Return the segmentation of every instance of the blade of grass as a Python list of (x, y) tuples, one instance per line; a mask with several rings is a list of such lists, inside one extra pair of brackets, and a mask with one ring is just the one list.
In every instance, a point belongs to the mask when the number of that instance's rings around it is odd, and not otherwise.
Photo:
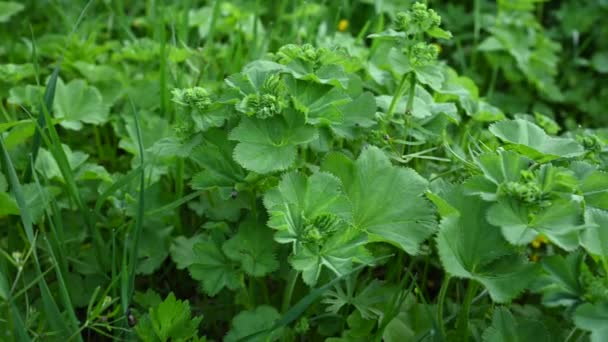
[[(13, 193), (16, 199), (20, 212), (20, 216), (27, 239), (33, 252), (36, 274), (41, 276), (42, 272), (36, 250), (36, 245), (31, 216), (21, 186), (7, 150), (6, 149), (2, 138), (0, 135), (0, 151), (2, 154), (3, 163), (8, 174), (9, 182)], [(54, 330), (62, 332), (69, 336), (71, 330), (63, 319), (60, 311), (52, 296), (49, 288), (44, 277), (41, 277), (38, 284), (45, 313), (51, 326)]]
[[(67, 190), (71, 200), (73, 200), (82, 215), (89, 234), (93, 240), (93, 245), (97, 260), (101, 269), (105, 269), (104, 265), (108, 265), (107, 257), (104, 253), (104, 243), (101, 235), (95, 226), (95, 220), (89, 209), (82, 199), (80, 192), (70, 165), (55, 127), (52, 124), (47, 126), (48, 137), (42, 130), (41, 135), (54, 158), (64, 179)], [(42, 111), (47, 122), (52, 122), (50, 115), (46, 110)]]
[(10, 307), (11, 311), (11, 315), (9, 319), (12, 320), (13, 331), (18, 339), (16, 340), (27, 342), (31, 341), (24, 324), (19, 311), (13, 301), (9, 298)]
[[(168, 99), (167, 65), (167, 58), (166, 53), (167, 49), (166, 28), (165, 29), (163, 10), (157, 18), (158, 21), (156, 25), (159, 31), (159, 42), (160, 46), (159, 55), (160, 53), (159, 59), (160, 65), (159, 76), (160, 98), (160, 112), (163, 117), (168, 117), (169, 113), (167, 108), (169, 100)], [(174, 118), (169, 116), (169, 120), (172, 122)], [(171, 112), (171, 116), (173, 116), (173, 112)]]
[[(145, 197), (144, 191), (145, 185), (144, 152), (138, 116), (136, 110), (132, 101), (129, 101), (131, 106), (135, 124), (141, 166), (140, 173), (140, 182), (139, 197), (137, 205), (137, 212), (134, 230), (132, 239), (127, 238), (125, 245), (125, 253), (123, 256), (123, 273), (121, 287), (123, 311), (126, 318), (132, 295), (134, 291), (135, 275), (138, 258), (137, 257), (139, 242), (143, 228)], [(128, 245), (128, 252), (126, 249)]]
[(125, 175), (120, 178), (107, 189), (100, 195), (99, 195), (95, 204), (94, 209), (95, 212), (99, 217), (101, 208), (105, 200), (121, 188), (129, 184), (135, 178), (140, 175), (143, 164), (135, 168), (130, 171)]
[(167, 211), (172, 210), (193, 199), (205, 192), (204, 190), (200, 190), (187, 195), (181, 198), (161, 207), (147, 211), (146, 211), (144, 215), (147, 216), (151, 216)]
[(36, 160), (41, 143), (41, 131), (45, 128), (46, 124), (44, 113), (44, 111), (50, 112), (53, 104), (54, 96), (61, 63), (61, 61), (58, 61), (47, 83), (42, 103), (40, 104), (36, 130), (34, 134), (32, 148), (30, 153), (31, 155), (31, 165), (25, 169), (25, 173), (23, 177), (24, 182), (28, 183), (31, 179), (33, 166)]
[[(407, 267), (407, 272), (401, 280), (401, 286), (404, 290), (396, 292), (391, 301), (390, 302), (394, 305), (389, 306), (387, 311), (383, 315), (380, 325), (376, 333), (376, 341), (381, 341), (385, 330), (388, 325), (399, 313), (403, 304), (408, 296), (411, 292), (416, 283), (415, 274), (414, 276), (412, 272), (412, 268), (415, 260), (413, 257), (412, 259)], [(410, 283), (406, 288), (405, 285), (408, 279), (412, 279)]]
[[(23, 178), (25, 183), (29, 183), (31, 179), (31, 174), (32, 168), (36, 160), (41, 143), (41, 132), (46, 126), (46, 120), (44, 113), (45, 111), (50, 113), (53, 105), (57, 81), (61, 67), (61, 65), (65, 52), (64, 52), (58, 60), (48, 81), (43, 98), (39, 106), (38, 126), (34, 135), (32, 148), (30, 152), (31, 156), (30, 160), (32, 164), (25, 169), (25, 173)], [(66, 41), (65, 51), (77, 29), (82, 21), (86, 12), (94, 0), (89, 0), (80, 13), (76, 23), (74, 25)], [(35, 67), (35, 76), (38, 81), (39, 78), (39, 70), (37, 58), (35, 41), (32, 32), (33, 57), (33, 63)]]
[(63, 303), (64, 308), (67, 312), (72, 328), (77, 329), (80, 324), (77, 318), (66, 283), (65, 275), (68, 273), (68, 264), (65, 256), (67, 253), (62, 249), (64, 239), (63, 234), (63, 229), (58, 229), (54, 223), (57, 221), (62, 228), (61, 213), (54, 198), (46, 199), (46, 194), (43, 190), (36, 173), (33, 171), (34, 179), (41, 197), (45, 198), (44, 203), (51, 203), (51, 207), (47, 212), (47, 216), (54, 243), (52, 243), (44, 235), (42, 240), (46, 242), (48, 252), (55, 266), (55, 273), (59, 291), (60, 298)]

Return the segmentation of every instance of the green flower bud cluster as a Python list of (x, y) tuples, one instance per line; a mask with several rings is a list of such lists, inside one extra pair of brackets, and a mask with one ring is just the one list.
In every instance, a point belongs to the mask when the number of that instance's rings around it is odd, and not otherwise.
[(242, 107), (245, 113), (249, 116), (255, 116), (261, 119), (266, 119), (280, 113), (282, 108), (280, 101), (275, 95), (269, 94), (249, 94), (244, 98)]
[(300, 60), (311, 65), (314, 71), (325, 64), (340, 64), (349, 58), (348, 52), (345, 48), (337, 47), (330, 49), (321, 47), (320, 49), (310, 44), (297, 45), (293, 44), (287, 44), (279, 49), (275, 56), (275, 59), (278, 63), (286, 65), (295, 60)]
[(416, 66), (422, 66), (427, 65), (433, 62), (438, 58), (439, 50), (437, 46), (433, 44), (429, 44), (422, 42), (420, 42), (413, 45), (409, 50), (409, 59), (412, 64)]
[(295, 326), (294, 329), (296, 333), (303, 334), (310, 330), (310, 324), (307, 318), (305, 317), (304, 317), (299, 320), (298, 321)]
[(309, 62), (314, 63), (318, 63), (321, 55), (324, 49), (318, 49), (310, 44), (297, 45), (295, 44), (288, 44), (281, 47), (276, 54), (276, 61), (282, 64), (287, 64), (296, 59), (300, 59)]
[(210, 93), (205, 89), (201, 87), (191, 87), (193, 88), (175, 89), (172, 91), (173, 97), (173, 101), (192, 110), (185, 113), (181, 113), (178, 117), (174, 129), (178, 137), (186, 138), (193, 134), (195, 127), (193, 115), (200, 115), (206, 113), (214, 103), (214, 101)]
[(516, 198), (526, 203), (532, 204), (533, 203), (539, 203), (543, 198), (543, 194), (541, 190), (538, 185), (534, 182), (529, 181), (524, 183), (520, 182), (508, 182), (502, 185), (502, 192), (508, 196)]
[(172, 93), (173, 95), (173, 101), (200, 111), (205, 111), (214, 103), (209, 93), (204, 88), (200, 87), (192, 87), (194, 88), (178, 89), (174, 89)]
[(585, 299), (591, 302), (594, 302), (608, 300), (608, 278), (595, 276), (589, 269), (588, 265), (582, 264), (581, 271), (580, 280), (585, 290)]
[(536, 112), (534, 116), (537, 124), (541, 127), (549, 134), (555, 135), (556, 134), (560, 131), (560, 128), (558, 124), (551, 118), (541, 114), (537, 113)]
[(302, 236), (302, 240), (306, 242), (312, 242), (318, 244), (323, 242), (335, 232), (337, 231), (339, 226), (342, 221), (340, 218), (335, 215), (331, 214), (324, 214), (318, 216), (311, 220), (307, 220), (304, 226), (304, 230)]
[(254, 116), (261, 119), (266, 119), (274, 116), (280, 114), (285, 104), (285, 87), (280, 75), (275, 73), (267, 78), (261, 88), (261, 92), (247, 95), (237, 107), (237, 109), (249, 116)]
[(590, 134), (586, 134), (584, 135), (578, 135), (577, 137), (577, 141), (581, 144), (582, 144), (585, 149), (594, 152), (601, 152), (603, 148), (603, 142), (597, 136)]
[(422, 3), (416, 2), (412, 6), (410, 10), (405, 12), (399, 12), (396, 17), (396, 22), (397, 30), (412, 33), (423, 33), (438, 27), (441, 25), (441, 17), (432, 9), (428, 9), (427, 5)]

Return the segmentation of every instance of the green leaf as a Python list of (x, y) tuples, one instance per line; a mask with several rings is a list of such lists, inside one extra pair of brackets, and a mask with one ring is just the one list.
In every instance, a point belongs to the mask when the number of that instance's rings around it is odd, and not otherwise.
[(507, 182), (517, 182), (521, 177), (521, 171), (527, 169), (531, 163), (530, 160), (512, 151), (501, 151), (497, 153), (484, 153), (475, 158), (475, 162), (483, 172), (485, 178), (497, 185)]
[(493, 314), (492, 325), (485, 330), (483, 334), (483, 341), (490, 342), (524, 342), (535, 341), (539, 342), (550, 341), (548, 332), (545, 326), (541, 322), (526, 318), (514, 317), (508, 309), (504, 307), (497, 307)]
[(429, 331), (436, 331), (437, 327), (436, 322), (437, 306), (433, 305), (417, 303), (412, 299), (412, 296), (408, 296), (404, 302), (396, 316), (390, 321), (384, 330), (382, 337), (384, 342), (400, 342), (405, 340), (412, 341), (420, 340), (427, 341), (437, 341), (440, 339), (428, 338), (429, 339), (420, 338), (420, 336)]
[(519, 119), (513, 120), (505, 120), (493, 124), (488, 128), (495, 136), (513, 145), (514, 149), (530, 158), (542, 163), (561, 158), (570, 158), (579, 156), (584, 153), (584, 148), (574, 140), (569, 138), (558, 138), (547, 135), (542, 129), (530, 121)]
[(559, 255), (555, 255), (544, 257), (541, 261), (544, 273), (538, 280), (536, 285), (537, 291), (543, 293), (542, 304), (549, 307), (562, 306), (570, 306), (579, 302), (584, 293), (584, 290), (579, 278), (581, 273), (581, 265), (583, 261), (583, 253), (576, 252), (568, 254), (566, 257)]
[(196, 261), (196, 255), (194, 251), (194, 246), (199, 243), (205, 242), (205, 236), (201, 234), (197, 234), (189, 238), (183, 236), (179, 236), (175, 238), (171, 245), (170, 250), (171, 257), (175, 264), (178, 269), (183, 269), (187, 268), (191, 265)]
[(376, 100), (371, 92), (365, 92), (348, 103), (339, 107), (338, 110), (341, 112), (342, 122), (338, 123), (332, 123), (331, 126), (333, 132), (342, 137), (350, 139), (354, 139), (356, 135), (356, 131), (362, 128), (368, 128), (374, 126), (376, 123), (375, 115), (377, 110)]
[(376, 279), (371, 280), (366, 284), (362, 283), (357, 290), (358, 277), (356, 275), (346, 278), (345, 289), (337, 284), (333, 290), (327, 292), (322, 301), (324, 304), (328, 304), (326, 311), (331, 313), (338, 314), (341, 308), (351, 305), (355, 307), (363, 319), (370, 320), (375, 319), (382, 316), (382, 310), (379, 309), (378, 306), (387, 302), (390, 298), (392, 293), (382, 286), (382, 282)]
[(82, 129), (82, 123), (98, 125), (105, 123), (108, 120), (109, 110), (103, 101), (103, 97), (97, 88), (88, 85), (82, 80), (74, 80), (65, 85), (61, 79), (58, 79), (55, 99), (54, 103), (55, 117), (63, 119), (60, 124), (67, 129), (78, 130)]
[(117, 70), (112, 67), (108, 65), (98, 65), (89, 63), (82, 61), (78, 61), (73, 63), (74, 67), (85, 77), (91, 82), (96, 83), (96, 82), (111, 81), (115, 80), (119, 78), (119, 74)]
[(236, 263), (228, 259), (216, 242), (211, 240), (208, 240), (194, 245), (194, 250), (195, 260), (188, 268), (193, 279), (201, 281), (203, 289), (209, 296), (214, 296), (221, 291), (225, 287), (233, 290), (240, 287), (242, 275), (236, 267)]
[(314, 125), (325, 124), (340, 124), (343, 120), (343, 113), (338, 107), (351, 101), (350, 97), (338, 88), (326, 85), (312, 83), (294, 79), (295, 78), (286, 78), (286, 85), (292, 97), (294, 107), (301, 112), (305, 114), (307, 123)]
[(24, 86), (19, 86), (11, 88), (9, 92), (9, 96), (7, 102), (11, 104), (20, 105), (33, 110), (37, 110), (38, 105), (45, 92), (45, 88), (43, 86), (31, 85), (26, 85)]
[[(37, 171), (45, 175), (46, 178), (51, 179), (56, 179), (62, 182), (65, 182), (60, 168), (53, 156), (50, 152), (45, 149), (41, 148), (38, 157), (35, 162), (35, 167)], [(85, 163), (89, 157), (89, 155), (80, 151), (74, 151), (67, 145), (62, 144), (63, 150), (66, 156), (70, 169), (74, 171)]]
[(474, 196), (465, 196), (462, 187), (457, 187), (444, 195), (444, 199), (458, 211), (453, 213), (443, 219), (436, 239), (440, 259), (445, 271), (457, 277), (477, 280), (487, 288), (492, 299), (497, 302), (506, 302), (512, 299), (522, 291), (536, 276), (537, 267), (525, 261), (525, 257), (518, 253), (516, 249), (507, 243), (498, 228), (491, 225), (485, 220), (488, 205), (479, 198)]
[(136, 270), (137, 274), (143, 274), (147, 275), (151, 274), (158, 269), (169, 254), (170, 238), (173, 227), (161, 227), (154, 225), (147, 225), (143, 227), (143, 233), (141, 236), (137, 251), (138, 262)]
[(229, 135), (229, 139), (239, 142), (234, 151), (234, 158), (240, 165), (249, 170), (262, 174), (284, 170), (292, 166), (296, 160), (297, 146), (314, 140), (317, 133), (315, 128), (304, 124), (304, 116), (292, 111), (287, 111), (283, 117), (277, 116), (267, 119), (244, 118), (241, 122)]
[[(225, 342), (237, 342), (244, 338), (257, 332), (272, 328), (275, 322), (281, 317), (278, 311), (273, 307), (267, 305), (263, 305), (251, 310), (242, 311), (232, 319), (232, 327), (224, 339)], [(282, 328), (268, 333), (258, 335), (254, 338), (247, 340), (250, 341), (262, 342), (275, 341), (281, 337), (283, 330)]]
[(290, 260), (294, 269), (302, 271), (303, 280), (310, 285), (315, 285), (323, 266), (327, 267), (339, 276), (350, 271), (352, 266), (352, 262), (362, 262), (368, 259), (369, 255), (363, 246), (366, 241), (363, 234), (351, 227), (352, 219), (352, 211), (348, 200), (344, 194), (339, 180), (333, 175), (322, 172), (316, 173), (307, 178), (295, 171), (284, 175), (277, 187), (267, 192), (264, 198), (264, 203), (269, 213), (270, 218), (268, 224), (271, 228), (276, 229), (275, 240), (281, 243), (292, 243), (293, 249), (293, 255)]
[[(24, 64), (12, 64), (0, 64), (0, 78), (6, 83), (11, 84), (15, 84), (19, 82), (24, 79), (29, 78), (35, 75), (34, 65), (30, 63)], [(1, 14), (1, 8), (0, 11)]]
[(585, 176), (581, 182), (580, 189), (585, 199), (586, 204), (601, 209), (608, 210), (608, 173), (602, 171), (596, 170)]
[(277, 246), (272, 239), (272, 230), (254, 221), (249, 220), (241, 223), (237, 233), (223, 244), (222, 249), (227, 257), (236, 262), (240, 263), (243, 270), (248, 274), (257, 277), (263, 276), (278, 269), (279, 263), (276, 258), (275, 251)]
[(0, 23), (5, 23), (9, 21), (11, 17), (18, 13), (22, 11), (25, 7), (24, 5), (17, 2), (7, 1), (0, 1)]
[(0, 218), (10, 215), (19, 215), (19, 209), (17, 204), (14, 198), (11, 197), (8, 193), (4, 192), (0, 192)]
[(591, 66), (598, 72), (604, 74), (608, 73), (608, 51), (602, 51), (594, 54), (591, 60)]
[(194, 189), (208, 189), (214, 187), (228, 187), (233, 188), (235, 184), (242, 181), (245, 177), (245, 171), (233, 160), (232, 155), (236, 143), (228, 140), (227, 135), (224, 131), (217, 129), (212, 129), (204, 133), (202, 145), (194, 151), (191, 157), (197, 164), (205, 169), (197, 174), (193, 177), (191, 184)]
[(159, 341), (165, 342), (170, 340), (173, 341), (188, 341), (193, 338), (197, 338), (198, 331), (198, 327), (203, 317), (191, 318), (190, 306), (188, 301), (177, 300), (171, 291), (163, 302), (154, 307), (149, 309), (148, 315), (143, 318), (135, 328), (136, 334), (146, 342)]
[(533, 214), (531, 210), (525, 205), (513, 200), (508, 200), (500, 201), (489, 209), (487, 213), (487, 219), (490, 224), (500, 227), (505, 238), (511, 243), (517, 245), (524, 245), (530, 243), (538, 234), (545, 234), (549, 239), (552, 242), (566, 250), (574, 250), (578, 245), (578, 238), (579, 232), (582, 228), (580, 205), (577, 203), (558, 199), (553, 202), (551, 206), (538, 212)]
[(7, 182), (5, 176), (0, 172), (0, 218), (10, 215), (19, 215), (19, 208), (14, 198), (13, 198), (6, 192), (7, 188)]
[(605, 323), (608, 322), (608, 302), (604, 301), (593, 304), (589, 303), (585, 303), (577, 308), (574, 314), (574, 321), (578, 328), (592, 332), (591, 337), (591, 342), (600, 342), (608, 340), (608, 325)]
[(435, 26), (428, 30), (427, 33), (430, 36), (434, 38), (443, 39), (450, 39), (453, 37), (452, 36), (451, 32), (444, 30), (437, 26)]
[(587, 229), (582, 232), (581, 237), (581, 244), (589, 253), (601, 256), (604, 258), (608, 258), (608, 212), (603, 210), (592, 208), (588, 208), (585, 213), (585, 222), (588, 226)]
[(323, 170), (333, 173), (340, 178), (353, 208), (353, 224), (359, 229), (368, 233), (370, 239), (392, 243), (410, 254), (416, 254), (421, 243), (434, 233), (436, 225), (432, 206), (422, 197), (427, 187), (427, 181), (411, 169), (392, 166), (387, 156), (379, 148), (371, 147), (364, 150), (356, 161), (352, 161), (341, 154), (334, 154), (327, 157), (322, 166)]
[(363, 263), (370, 263), (372, 258), (371, 254), (366, 250), (364, 246), (368, 241), (358, 230), (351, 228), (344, 228), (326, 239), (321, 246), (309, 244), (303, 244), (298, 250), (290, 259), (291, 264), (295, 270), (302, 271), (302, 277), (305, 283), (312, 286), (316, 284), (323, 267), (329, 268), (337, 277), (347, 274), (352, 271), (354, 262)]

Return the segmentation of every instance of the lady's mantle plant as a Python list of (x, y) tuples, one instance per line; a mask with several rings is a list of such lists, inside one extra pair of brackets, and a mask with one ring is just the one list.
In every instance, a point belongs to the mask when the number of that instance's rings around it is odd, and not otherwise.
[[(601, 228), (607, 219), (605, 198), (596, 195), (602, 141), (586, 136), (575, 138), (550, 136), (530, 119), (503, 120), (504, 114), (481, 98), (473, 82), (438, 61), (439, 48), (435, 39), (448, 40), (452, 34), (442, 29), (440, 15), (418, 2), (407, 11), (397, 14), (392, 28), (369, 36), (373, 39), (368, 61), (356, 59), (342, 49), (289, 44), (263, 59), (251, 62), (217, 89), (192, 88), (174, 90), (174, 101), (184, 106), (178, 130), (186, 143), (201, 142), (190, 157), (198, 170), (191, 181), (192, 188), (206, 192), (208, 199), (200, 204), (208, 220), (205, 231), (179, 242), (188, 251), (171, 253), (179, 268), (187, 268), (194, 279), (200, 280), (205, 294), (215, 296), (224, 290), (235, 291), (248, 310), (235, 318), (232, 337), (250, 330), (240, 318), (252, 316), (252, 310), (269, 310), (269, 317), (279, 316), (275, 308), (254, 306), (250, 287), (261, 278), (286, 280), (283, 309), (288, 308), (298, 276), (310, 287), (348, 276), (346, 293), (339, 287), (326, 295), (327, 311), (334, 313), (352, 304), (349, 320), (363, 320), (383, 331), (397, 328), (383, 323), (385, 313), (402, 311), (401, 302), (389, 307), (373, 293), (395, 293), (395, 282), (403, 278), (403, 254), (414, 256), (436, 250), (446, 275), (441, 291), (447, 291), (451, 277), (470, 279), (458, 324), (460, 337), (466, 336), (468, 310), (478, 285), (482, 285), (494, 302), (507, 303), (527, 289), (542, 293), (546, 305), (582, 305), (572, 317), (581, 328), (596, 331), (588, 321), (605, 301), (606, 285), (601, 275), (590, 271), (580, 253), (565, 261), (557, 252), (541, 264), (528, 261), (526, 246), (543, 241), (565, 253), (583, 249), (606, 265), (607, 251), (592, 239), (605, 235)], [(570, 302), (554, 299), (573, 289), (550, 286), (551, 279), (562, 277), (554, 269), (581, 268), (583, 272)], [(361, 264), (391, 271), (383, 280), (352, 274)], [(507, 309), (496, 311), (488, 336), (500, 332), (499, 320), (513, 316)], [(443, 325), (444, 292), (438, 297), (438, 324)], [(310, 322), (301, 320), (295, 332), (306, 333)], [(358, 334), (356, 323), (343, 334), (344, 338)], [(424, 176), (401, 164), (414, 165)], [(391, 254), (391, 263), (378, 261)], [(486, 131), (482, 125), (496, 121)], [(554, 121), (550, 133), (559, 131)]]

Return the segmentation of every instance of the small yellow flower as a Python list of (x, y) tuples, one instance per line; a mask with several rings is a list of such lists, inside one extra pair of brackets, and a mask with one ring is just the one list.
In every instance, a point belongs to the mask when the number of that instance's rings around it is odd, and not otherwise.
[(434, 43), (432, 44), (435, 45), (437, 47), (438, 53), (441, 53), (442, 49), (442, 46), (440, 44)]
[(533, 254), (530, 256), (530, 260), (533, 262), (538, 262), (540, 258), (538, 254)]
[(348, 29), (349, 23), (350, 22), (346, 19), (341, 19), (338, 24), (338, 29), (340, 32), (344, 32)]
[(542, 235), (538, 235), (531, 243), (532, 247), (536, 249), (540, 248), (543, 244), (548, 244), (548, 241), (546, 237)]

